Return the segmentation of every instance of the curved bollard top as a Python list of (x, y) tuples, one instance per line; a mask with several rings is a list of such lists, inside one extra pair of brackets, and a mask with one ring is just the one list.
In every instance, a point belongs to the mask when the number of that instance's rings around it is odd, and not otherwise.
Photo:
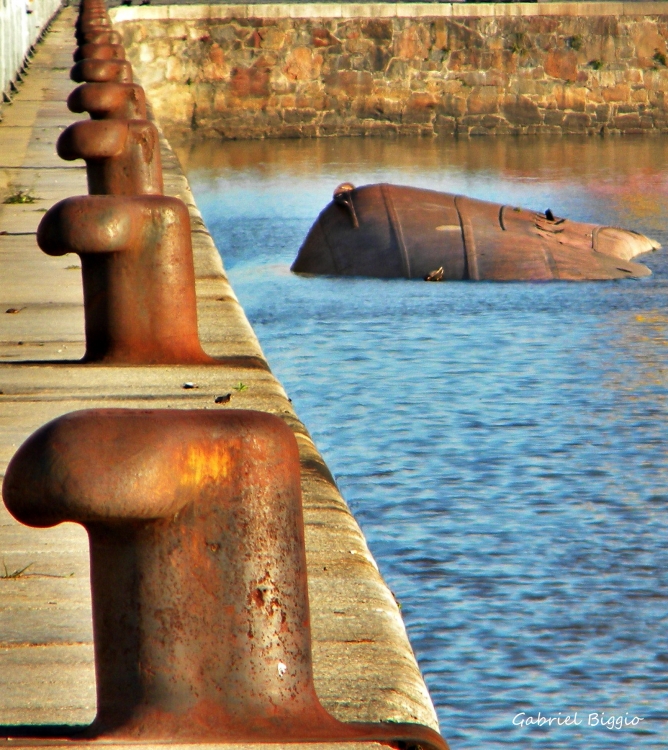
[(77, 113), (88, 112), (92, 119), (135, 119), (146, 120), (147, 114), (145, 93), (141, 85), (130, 83), (84, 83), (73, 90), (68, 97), (67, 104), (70, 111)]
[(84, 33), (81, 40), (83, 44), (89, 43), (96, 44), (122, 44), (122, 38), (120, 32), (104, 29), (106, 30), (92, 30)]
[(108, 15), (108, 14), (95, 11), (91, 11), (80, 15), (75, 27), (77, 36), (84, 34), (94, 29), (99, 30), (112, 30), (112, 23)]
[(298, 447), (293, 432), (276, 416), (250, 411), (108, 409), (76, 412), (62, 416), (41, 428), (21, 446), (8, 467), (2, 493), (7, 507), (17, 520), (39, 528), (70, 520), (83, 524), (89, 533), (98, 711), (94, 724), (77, 737), (82, 739), (195, 742), (316, 742), (367, 741), (419, 745), (429, 750), (448, 750), (440, 735), (424, 726), (407, 724), (345, 724), (330, 716), (319, 702), (314, 686)]
[(81, 83), (87, 82), (92, 83), (98, 82), (133, 83), (133, 77), (131, 64), (125, 60), (110, 59), (106, 60), (88, 59), (77, 62), (71, 69), (70, 77), (74, 82)]
[(111, 119), (107, 120), (86, 120), (73, 123), (62, 132), (57, 141), (57, 153), (63, 160), (74, 160), (80, 158), (86, 160), (89, 194), (122, 195), (163, 194), (163, 180), (160, 153), (159, 134), (154, 124), (146, 120), (129, 120)]
[[(3, 497), (8, 509), (17, 520), (29, 526), (48, 527), (68, 521), (86, 524), (111, 521), (172, 519), (188, 505), (194, 503), (210, 504), (217, 502), (227, 489), (242, 482), (244, 474), (251, 470), (269, 472), (265, 481), (276, 483), (281, 497), (290, 496), (294, 502), (300, 497), (299, 458), (294, 435), (283, 420), (265, 413), (240, 410), (217, 412), (205, 410), (93, 409), (73, 412), (57, 418), (38, 429), (21, 447), (10, 463), (3, 488)], [(296, 512), (301, 513), (301, 504), (296, 502)]]
[(81, 523), (89, 530), (98, 700), (98, 714), (91, 733), (97, 737), (119, 736), (133, 739), (268, 734), (316, 700), (312, 682), (298, 447), (292, 431), (276, 416), (248, 411), (117, 410), (84, 410), (66, 415), (42, 427), (20, 449), (9, 466), (2, 493), (9, 510), (19, 521), (35, 526), (51, 526), (67, 520)]
[(86, 42), (75, 49), (73, 56), (74, 63), (87, 59), (102, 59), (107, 60), (112, 59), (125, 60), (125, 51), (123, 45), (119, 44), (99, 43), (92, 43)]
[(84, 361), (124, 364), (180, 364), (191, 363), (212, 364), (218, 361), (203, 353), (198, 336), (195, 284), (188, 208), (182, 201), (172, 197), (152, 195), (132, 196), (110, 196), (95, 195), (68, 198), (54, 205), (43, 217), (38, 228), (37, 239), (40, 248), (50, 256), (74, 252), (81, 255), (86, 335), (86, 353)]

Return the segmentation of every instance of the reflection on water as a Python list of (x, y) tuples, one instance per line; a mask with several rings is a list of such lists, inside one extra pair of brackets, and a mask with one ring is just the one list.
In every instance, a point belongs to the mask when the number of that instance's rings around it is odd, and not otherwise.
[[(451, 141), (369, 140), (364, 139), (206, 144), (179, 150), (199, 205), (221, 251), (230, 276), (270, 361), (327, 460), (365, 532), (386, 579), (401, 602), (409, 633), (439, 714), (444, 735), (456, 748), (668, 748), (668, 544), (668, 460), (665, 449), (668, 319), (668, 263), (665, 251), (642, 259), (655, 271), (651, 278), (618, 282), (529, 284), (449, 283), (294, 277), (288, 269), (306, 232), (338, 183), (388, 181), (463, 193), (479, 198), (552, 211), (574, 219), (621, 225), (644, 232), (668, 246), (667, 157), (662, 139), (521, 139)], [(577, 726), (513, 726), (514, 715), (571, 716), (577, 711)], [(616, 731), (600, 721), (626, 715), (644, 720)]]

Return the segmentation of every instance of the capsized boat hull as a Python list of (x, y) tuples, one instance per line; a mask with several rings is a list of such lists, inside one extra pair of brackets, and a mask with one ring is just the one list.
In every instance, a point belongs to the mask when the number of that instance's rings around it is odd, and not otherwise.
[(659, 244), (641, 234), (619, 228), (576, 222), (523, 209), (430, 190), (387, 184), (369, 185), (357, 188), (346, 182), (335, 190), (333, 200), (321, 213), (309, 232), (292, 267), (292, 271), (299, 273), (436, 280), (600, 280), (647, 276), (652, 273), (646, 266), (631, 261), (635, 256), (660, 248)]

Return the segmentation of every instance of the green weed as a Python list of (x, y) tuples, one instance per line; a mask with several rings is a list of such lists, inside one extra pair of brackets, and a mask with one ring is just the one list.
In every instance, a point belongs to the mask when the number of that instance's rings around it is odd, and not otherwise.
[(3, 560), (4, 573), (0, 573), (0, 579), (17, 579), (21, 577), (34, 563), (32, 562), (22, 568), (11, 571), (7, 568), (6, 562)]
[(510, 51), (514, 54), (524, 55), (533, 47), (530, 39), (526, 33), (522, 32), (518, 32), (511, 35), (510, 46)]
[(30, 190), (19, 190), (4, 199), (3, 204), (32, 204), (37, 200)]

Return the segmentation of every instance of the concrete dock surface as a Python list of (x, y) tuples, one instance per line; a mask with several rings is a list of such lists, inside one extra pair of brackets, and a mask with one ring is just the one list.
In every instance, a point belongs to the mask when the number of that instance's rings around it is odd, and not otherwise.
[[(44, 212), (59, 199), (88, 193), (83, 162), (63, 162), (55, 153), (56, 138), (67, 125), (83, 117), (69, 112), (64, 101), (75, 85), (69, 79), (74, 41), (75, 8), (64, 8), (39, 46), (14, 102), (3, 105), (0, 127), (0, 197), (4, 200), (23, 193), (29, 202), (0, 204), (0, 473), (24, 440), (41, 425), (58, 416), (82, 408), (109, 407), (151, 408), (254, 409), (279, 415), (292, 427), (300, 447), (316, 690), (324, 706), (339, 720), (409, 722), (438, 728), (435, 712), (410, 646), (397, 605), (379, 573), (362, 534), (304, 426), (297, 417), (283, 388), (271, 373), (258, 342), (226, 278), (219, 255), (197, 209), (186, 180), (166, 140), (162, 146), (165, 193), (180, 197), (190, 208), (197, 286), (200, 337), (208, 354), (221, 358), (221, 366), (98, 366), (77, 364), (84, 352), (84, 322), (79, 256), (48, 257), (36, 246), (35, 231)], [(51, 529), (32, 529), (18, 524), (0, 504), (0, 725), (89, 724), (96, 714), (87, 538), (82, 527), (66, 523)], [(55, 740), (13, 740), (6, 743), (26, 747), (60, 744)], [(215, 404), (216, 396), (232, 394), (228, 404)]]

